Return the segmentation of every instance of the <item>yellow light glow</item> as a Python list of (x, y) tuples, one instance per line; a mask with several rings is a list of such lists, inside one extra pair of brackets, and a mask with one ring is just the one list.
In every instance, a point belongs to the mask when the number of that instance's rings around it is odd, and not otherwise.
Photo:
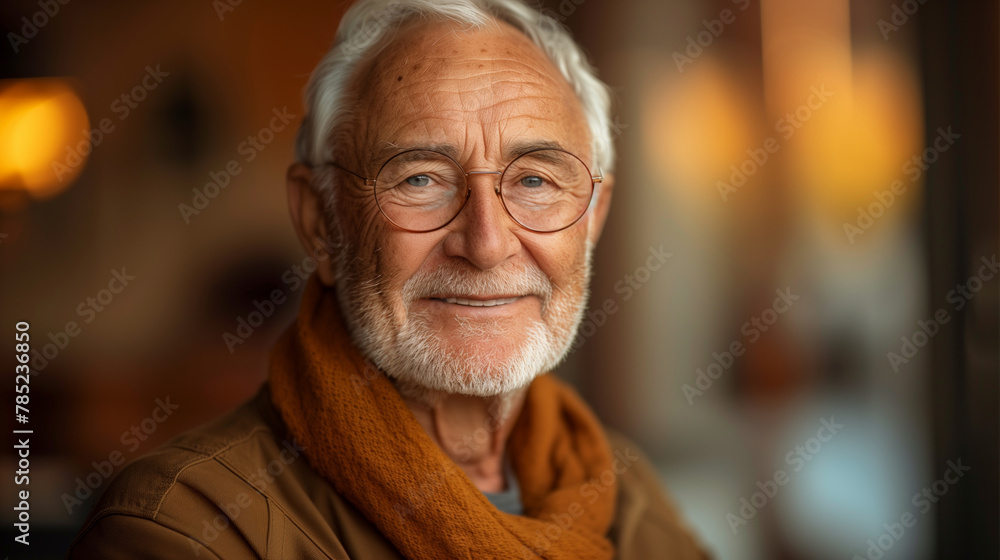
[[(917, 151), (922, 133), (918, 84), (910, 64), (887, 47), (867, 47), (858, 51), (851, 45), (850, 4), (847, 0), (762, 0), (762, 36), (765, 97), (769, 112), (775, 119), (802, 103), (811, 87), (823, 85), (833, 93), (833, 97), (804, 124), (790, 141), (782, 163), (785, 180), (807, 211), (837, 225), (850, 220), (858, 207), (872, 202), (874, 191), (888, 189), (893, 180), (901, 179), (901, 167), (908, 155)], [(918, 200), (920, 195), (914, 194), (906, 200)]]
[[(850, 107), (841, 107), (836, 111), (837, 119), (822, 123), (815, 134), (805, 135), (792, 168), (792, 176), (806, 179), (812, 187), (807, 193), (814, 203), (837, 221), (853, 220), (857, 206), (869, 205), (874, 199), (874, 192), (888, 190), (895, 180), (905, 180), (908, 195), (899, 198), (905, 208), (920, 200), (920, 184), (915, 184), (903, 173), (903, 166), (908, 157), (920, 151), (920, 139), (923, 133), (916, 77), (905, 61), (889, 52), (873, 52), (856, 57), (853, 80), (853, 99)], [(890, 216), (902, 217), (906, 213), (893, 211)]]
[[(41, 199), (52, 197), (70, 185), (82, 170), (90, 150), (86, 132), (89, 128), (89, 122), (83, 105), (73, 90), (64, 81), (53, 79), (31, 79), (0, 83), (0, 189), (24, 190), (34, 198)], [(71, 159), (75, 165), (66, 165), (67, 151), (74, 151), (80, 157)], [(57, 173), (54, 163), (62, 166)]]
[(656, 72), (660, 78), (645, 89), (641, 112), (646, 116), (643, 131), (643, 147), (647, 151), (646, 158), (666, 180), (665, 185), (675, 189), (676, 195), (688, 198), (695, 203), (716, 203), (719, 199), (715, 182), (728, 179), (732, 165), (737, 165), (747, 157), (746, 150), (760, 144), (765, 138), (757, 132), (753, 116), (757, 113), (742, 91), (732, 72), (706, 53), (678, 80), (673, 72)]

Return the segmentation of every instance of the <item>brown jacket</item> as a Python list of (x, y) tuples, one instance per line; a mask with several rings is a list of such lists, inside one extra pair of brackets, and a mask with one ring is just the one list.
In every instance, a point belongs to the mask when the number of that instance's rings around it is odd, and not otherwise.
[[(172, 558), (241, 559), (313, 558), (394, 560), (403, 558), (388, 540), (309, 466), (296, 442), (288, 439), (265, 386), (255, 398), (216, 422), (182, 435), (123, 469), (94, 508), (70, 550), (71, 559), (163, 559)], [(620, 490), (615, 518), (608, 537), (616, 544), (619, 560), (675, 559), (682, 560), (706, 558), (663, 495), (653, 468), (632, 443), (611, 435), (612, 449), (631, 451), (624, 472), (619, 476)]]

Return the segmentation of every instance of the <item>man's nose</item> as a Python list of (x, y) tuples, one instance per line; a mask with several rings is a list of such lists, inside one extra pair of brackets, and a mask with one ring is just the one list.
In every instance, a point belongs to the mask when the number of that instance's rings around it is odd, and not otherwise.
[(499, 265), (518, 252), (520, 242), (514, 231), (520, 227), (513, 221), (505, 210), (499, 195), (499, 186), (500, 172), (492, 171), (473, 171), (468, 173), (467, 184), (471, 192), (465, 206), (457, 217), (447, 228), (450, 232), (446, 238), (444, 248), (447, 255), (463, 257), (482, 270), (489, 270)]

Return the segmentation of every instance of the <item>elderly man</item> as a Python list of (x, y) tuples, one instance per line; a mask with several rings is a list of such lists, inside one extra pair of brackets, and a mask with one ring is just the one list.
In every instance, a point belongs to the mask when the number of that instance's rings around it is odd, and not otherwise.
[(344, 15), (335, 44), (311, 77), (295, 163), (288, 172), (288, 197), (295, 229), (309, 253), (327, 254), (305, 290), (298, 319), (273, 350), (269, 382), (255, 399), (221, 421), (184, 435), (123, 471), (93, 512), (71, 550), (72, 558), (220, 558), (597, 559), (704, 558), (658, 487), (655, 472), (632, 444), (607, 433), (579, 396), (547, 373), (567, 355), (585, 307), (592, 249), (600, 234), (611, 200), (612, 143), (609, 130), (609, 95), (575, 44), (556, 22), (515, 0), (362, 0)]

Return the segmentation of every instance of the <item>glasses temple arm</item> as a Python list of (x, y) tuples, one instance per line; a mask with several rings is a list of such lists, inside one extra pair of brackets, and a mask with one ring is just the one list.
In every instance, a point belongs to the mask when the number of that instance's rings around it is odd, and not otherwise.
[(358, 178), (363, 180), (367, 184), (369, 181), (369, 179), (333, 161), (326, 161), (321, 165), (326, 166), (331, 166), (346, 172)]

